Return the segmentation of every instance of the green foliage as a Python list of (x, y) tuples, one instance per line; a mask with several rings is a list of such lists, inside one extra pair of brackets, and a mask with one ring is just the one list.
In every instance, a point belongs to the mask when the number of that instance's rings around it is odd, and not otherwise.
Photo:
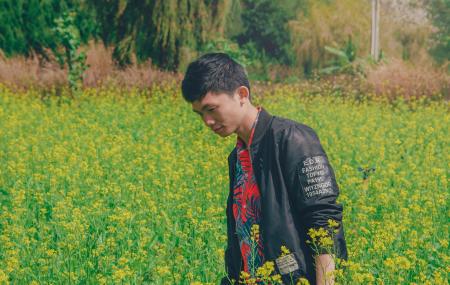
[(85, 8), (85, 1), (65, 0), (19, 0), (15, 1), (11, 0), (2, 0), (0, 3), (0, 49), (4, 52), (6, 56), (20, 55), (31, 56), (35, 54), (45, 60), (49, 60), (50, 50), (56, 49), (58, 45), (58, 39), (52, 31), (54, 24), (54, 20), (63, 13), (70, 10), (75, 10), (75, 15), (74, 22), (80, 31), (80, 38), (85, 44), (91, 36), (97, 34), (98, 30), (92, 16), (94, 12)]
[(237, 32), (239, 28), (230, 24), (230, 21), (238, 19), (240, 9), (239, 0), (162, 0), (148, 1), (126, 0), (93, 0), (89, 2), (97, 14), (97, 19), (102, 30), (100, 36), (105, 44), (114, 46), (113, 58), (120, 66), (125, 67), (133, 61), (133, 55), (139, 62), (149, 59), (156, 65), (163, 69), (170, 70), (181, 69), (200, 52), (205, 43), (210, 40), (223, 37), (225, 33), (231, 35)]
[(246, 50), (240, 48), (238, 44), (227, 39), (223, 38), (218, 38), (210, 41), (205, 44), (202, 49), (202, 53), (219, 52), (223, 52), (227, 54), (236, 61), (240, 63), (242, 66), (247, 67), (253, 63), (254, 59), (250, 58)]
[(433, 38), (434, 41), (433, 46), (429, 51), (438, 63), (444, 63), (450, 61), (450, 0), (431, 0), (429, 8), (430, 15), (434, 26), (438, 29)]
[(264, 53), (271, 59), (284, 64), (291, 64), (295, 61), (294, 56), (290, 47), (290, 35), (288, 27), (288, 21), (294, 16), (287, 13), (280, 2), (268, 0), (242, 0), (245, 8), (242, 13), (242, 20), (244, 28), (244, 32), (235, 38), (241, 46), (252, 41), (260, 53)]
[[(40, 1), (36, 0), (24, 1), (2, 1), (0, 11), (0, 47), (7, 56), (11, 56), (17, 54), (22, 54), (28, 56), (35, 52), (47, 58), (48, 55), (45, 50), (46, 47), (54, 48), (54, 41), (48, 28), (51, 24), (51, 21), (46, 14), (40, 13), (41, 9), (52, 9), (51, 1)], [(51, 15), (53, 13), (47, 12)]]
[(349, 34), (348, 40), (346, 43), (345, 49), (345, 53), (349, 61), (352, 62), (356, 59), (356, 54), (357, 48), (355, 44), (354, 44), (350, 35)]
[(77, 91), (81, 88), (83, 80), (83, 72), (87, 69), (86, 60), (86, 55), (84, 51), (79, 52), (81, 41), (80, 35), (78, 29), (75, 25), (75, 13), (69, 13), (65, 12), (63, 15), (55, 20), (56, 25), (53, 29), (63, 48), (63, 52), (62, 53), (55, 49), (55, 54), (60, 65), (63, 66), (67, 63), (68, 69), (68, 80), (70, 88), (73, 92)]
[(345, 46), (348, 35), (352, 35), (352, 41), (357, 46), (359, 51), (366, 53), (369, 47), (370, 31), (370, 19), (367, 13), (370, 9), (370, 2), (365, 1), (343, 0), (338, 1), (320, 0), (315, 1), (308, 1), (308, 6), (297, 13), (296, 18), (288, 23), (292, 35), (291, 39), (292, 43), (291, 49), (295, 52), (297, 61), (295, 65), (298, 66), (300, 72), (307, 77), (310, 77), (321, 68), (325, 68), (329, 60), (335, 60), (335, 55), (325, 49), (325, 46), (337, 46), (341, 47)]
[[(82, 45), (93, 39), (101, 39), (105, 46), (113, 47), (113, 58), (119, 67), (125, 67), (135, 62), (151, 61), (155, 66), (167, 70), (183, 70), (189, 62), (205, 51), (219, 50), (227, 52), (248, 68), (257, 80), (266, 80), (274, 66), (285, 65), (300, 67), (299, 74), (310, 76), (313, 71), (323, 67), (328, 60), (333, 59), (324, 69), (330, 73), (345, 71), (357, 57), (351, 54), (353, 47), (343, 42), (350, 33), (361, 52), (367, 52), (369, 43), (370, 19), (364, 15), (370, 8), (369, 2), (348, 0), (335, 1), (325, 0), (310, 1), (306, 0), (123, 0), (0, 0), (0, 48), (6, 56), (22, 55), (29, 56), (37, 55), (40, 60), (50, 60), (52, 53), (58, 53), (61, 46), (66, 46), (52, 29), (56, 19), (65, 13), (73, 11), (71, 24), (78, 29), (77, 37)], [(433, 38), (431, 53), (439, 63), (448, 62), (450, 53), (450, 0), (428, 0), (432, 23), (438, 29)], [(418, 33), (415, 29), (405, 32), (403, 25), (397, 37), (403, 48), (402, 56), (405, 60), (415, 57), (414, 46), (426, 40), (417, 41)], [(345, 58), (328, 45), (346, 46), (343, 50)], [(74, 73), (74, 81), (81, 76)], [(386, 46), (388, 55), (393, 53)], [(423, 33), (428, 36), (428, 31)]]
[(201, 52), (202, 54), (212, 52), (223, 52), (227, 54), (236, 61), (246, 68), (248, 75), (251, 80), (269, 80), (269, 74), (268, 74), (271, 64), (270, 60), (267, 57), (264, 52), (259, 52), (254, 42), (249, 42), (240, 47), (237, 43), (225, 38), (218, 38), (212, 40), (208, 42), (202, 47)]
[(397, 39), (400, 43), (402, 47), (402, 59), (406, 61), (411, 59), (411, 47), (414, 41), (415, 35), (415, 31), (411, 32), (405, 32), (403, 29), (401, 30), (396, 31), (395, 35)]
[(117, 15), (122, 8), (119, 5), (121, 2), (123, 7), (123, 1), (119, 1), (113, 0), (109, 1), (99, 0), (88, 0), (86, 4), (89, 10), (95, 11), (94, 16), (95, 21), (96, 19), (98, 30), (96, 36), (101, 39), (104, 45), (107, 46), (113, 43), (115, 39), (117, 27)]
[(319, 73), (326, 74), (342, 73), (346, 73), (354, 75), (364, 75), (362, 61), (364, 61), (356, 56), (357, 52), (357, 46), (353, 42), (350, 35), (347, 40), (343, 49), (332, 47), (326, 45), (325, 50), (336, 57), (330, 62), (328, 66), (319, 70)]

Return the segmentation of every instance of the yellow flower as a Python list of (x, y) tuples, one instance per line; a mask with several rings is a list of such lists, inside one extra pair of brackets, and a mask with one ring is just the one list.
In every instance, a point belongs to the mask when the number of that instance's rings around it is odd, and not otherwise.
[(281, 256), (284, 256), (290, 254), (290, 252), (288, 248), (286, 246), (282, 245), (281, 248)]
[(250, 274), (248, 272), (242, 271), (240, 273), (240, 280), (244, 281), (249, 279), (250, 278)]
[(225, 258), (224, 257), (225, 252), (223, 248), (220, 248), (216, 250), (217, 256), (221, 259)]
[(7, 283), (8, 281), (8, 277), (4, 271), (0, 269), (0, 283), (1, 281), (3, 285), (3, 282)]
[(275, 282), (275, 284), (280, 283), (282, 282), (281, 275), (279, 274), (274, 274), (276, 275), (272, 275), (270, 279), (272, 282)]
[(165, 275), (170, 273), (170, 270), (168, 266), (159, 266), (161, 267), (157, 267), (156, 270), (157, 274), (160, 275)]
[(328, 237), (321, 237), (319, 240), (319, 245), (322, 247), (326, 247), (331, 246), (333, 245), (333, 241), (332, 238), (327, 236)]
[(124, 257), (121, 257), (120, 259), (119, 257), (118, 264), (122, 266), (126, 264), (128, 261), (128, 259)]
[(396, 261), (398, 268), (405, 270), (407, 270), (411, 268), (411, 263), (407, 258), (403, 256), (400, 256), (396, 258)]
[(251, 228), (251, 239), (252, 241), (257, 242), (259, 241), (259, 225), (257, 224), (253, 224)]
[(108, 281), (106, 277), (100, 274), (99, 275), (98, 273), (97, 278), (98, 283), (104, 285), (102, 284), (107, 284)]
[(273, 261), (266, 261), (262, 266), (257, 269), (257, 275), (261, 277), (266, 279), (269, 278), (272, 273), (275, 269), (275, 265)]
[(332, 228), (337, 228), (339, 227), (339, 223), (337, 221), (330, 219), (328, 219), (328, 226)]
[(300, 277), (302, 278), (299, 278), (296, 284), (297, 285), (310, 285), (310, 283), (306, 278)]
[(188, 280), (192, 280), (194, 278), (194, 274), (192, 272), (188, 272), (186, 275), (186, 276)]

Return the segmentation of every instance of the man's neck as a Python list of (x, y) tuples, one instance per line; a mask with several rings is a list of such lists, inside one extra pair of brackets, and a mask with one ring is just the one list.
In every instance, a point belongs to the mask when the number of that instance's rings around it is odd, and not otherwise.
[(252, 128), (252, 126), (256, 119), (257, 118), (258, 110), (255, 106), (251, 105), (250, 105), (246, 116), (245, 116), (241, 125), (236, 132), (240, 139), (244, 141), (245, 142), (245, 146), (248, 147), (248, 145)]

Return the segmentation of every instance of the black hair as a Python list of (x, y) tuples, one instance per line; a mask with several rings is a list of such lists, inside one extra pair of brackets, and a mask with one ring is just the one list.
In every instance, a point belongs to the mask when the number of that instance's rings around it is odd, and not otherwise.
[[(224, 53), (207, 53), (189, 64), (186, 71), (185, 76), (182, 82), (182, 94), (185, 100), (191, 103), (197, 100), (201, 100), (208, 92), (215, 92), (213, 93), (223, 92), (231, 96), (236, 89), (241, 86), (244, 86), (248, 88), (250, 93), (250, 84), (244, 67)], [(251, 97), (249, 93), (249, 101)]]

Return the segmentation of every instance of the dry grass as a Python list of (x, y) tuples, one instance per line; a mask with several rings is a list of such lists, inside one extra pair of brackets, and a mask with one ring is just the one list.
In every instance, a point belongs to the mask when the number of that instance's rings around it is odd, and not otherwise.
[(152, 86), (153, 84), (175, 79), (181, 79), (182, 74), (170, 72), (165, 72), (153, 67), (150, 60), (138, 65), (134, 59), (132, 65), (124, 69), (119, 69), (115, 66), (111, 56), (112, 52), (111, 48), (106, 49), (103, 45), (91, 43), (87, 53), (87, 64), (91, 67), (85, 72), (84, 84), (85, 86), (94, 87), (107, 84), (115, 84), (121, 87), (128, 87), (147, 88)]
[[(317, 94), (321, 93), (328, 94), (341, 94), (345, 96), (351, 96), (364, 97), (371, 94), (392, 99), (399, 96), (406, 98), (419, 97), (434, 97), (439, 93), (448, 99), (450, 87), (450, 77), (445, 71), (445, 67), (438, 69), (429, 64), (413, 65), (400, 60), (391, 59), (388, 63), (384, 63), (367, 70), (367, 78), (361, 78), (344, 75), (332, 76), (311, 81), (295, 80), (296, 84), (291, 84), (292, 88), (296, 89), (299, 94)], [(171, 81), (180, 82), (184, 74), (178, 73), (165, 72), (153, 67), (150, 61), (140, 64), (135, 64), (123, 70), (117, 68), (111, 58), (112, 50), (104, 47), (100, 44), (91, 43), (87, 49), (87, 63), (89, 67), (85, 74), (83, 83), (85, 87), (98, 87), (137, 88), (141, 89), (150, 88), (155, 84), (160, 84)], [(60, 69), (59, 65), (54, 62), (44, 62), (35, 57), (31, 58), (17, 57), (9, 59), (0, 56), (0, 82), (16, 89), (23, 89), (34, 88), (40, 90), (46, 90), (53, 89), (60, 90), (67, 86), (66, 69)], [(296, 70), (277, 66), (272, 66), (269, 73), (272, 82), (282, 82), (286, 79), (296, 74)], [(252, 82), (252, 93), (261, 95), (267, 92), (275, 92), (279, 86), (277, 84), (260, 82)]]
[(401, 60), (392, 59), (387, 63), (383, 63), (368, 71), (366, 82), (369, 88), (373, 90), (377, 95), (390, 97), (402, 96), (406, 98), (416, 97), (415, 98), (426, 96), (427, 97), (433, 97), (439, 94), (443, 95), (447, 100), (450, 93), (450, 76), (444, 72), (447, 67), (436, 68), (429, 65), (422, 65), (418, 66)]
[(8, 59), (1, 55), (0, 58), (0, 82), (16, 88), (27, 88), (31, 87), (44, 88), (52, 86), (65, 84), (66, 80), (66, 72), (59, 68), (58, 64), (49, 62), (45, 62), (41, 60), (36, 56), (31, 58), (27, 58), (20, 56)]
[[(107, 49), (101, 44), (91, 42), (89, 46), (85, 48), (87, 55), (87, 63), (89, 67), (84, 74), (83, 83), (84, 87), (99, 87), (112, 84), (118, 87), (131, 88), (149, 88), (154, 84), (166, 81), (177, 80), (181, 79), (181, 74), (170, 72), (165, 72), (153, 67), (150, 61), (139, 64), (134, 63), (133, 65), (125, 69), (119, 69), (115, 66), (111, 56), (113, 49)], [(0, 55), (0, 82), (12, 87), (22, 89), (30, 88), (47, 89), (54, 87), (62, 87), (67, 85), (67, 68), (61, 69), (54, 59), (50, 62), (41, 61), (36, 55), (30, 58), (25, 58), (21, 56), (12, 58), (6, 58)]]

